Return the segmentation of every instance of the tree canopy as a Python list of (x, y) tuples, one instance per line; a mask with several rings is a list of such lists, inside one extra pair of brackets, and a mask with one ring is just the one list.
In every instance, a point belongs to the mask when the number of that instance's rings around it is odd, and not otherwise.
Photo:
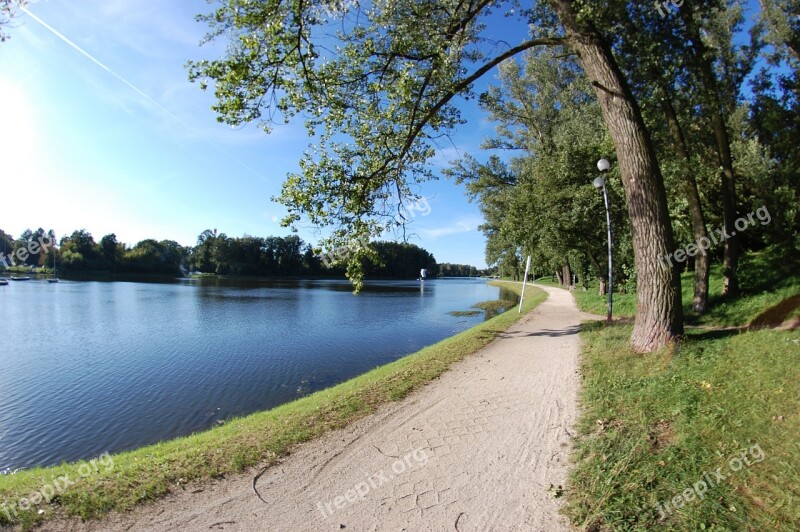
[[(155, 274), (173, 276), (196, 272), (223, 275), (271, 277), (344, 277), (345, 265), (336, 260), (327, 262), (319, 251), (295, 235), (260, 237), (250, 236), (234, 237), (209, 229), (199, 235), (195, 246), (185, 247), (172, 240), (145, 239), (130, 247), (119, 241), (114, 233), (103, 236), (99, 243), (84, 229), (74, 231), (61, 239), (57, 248), (55, 233), (40, 228), (35, 231), (26, 230), (17, 239), (0, 230), (0, 259), (12, 256), (20, 249), (31, 249), (30, 243), (43, 239), (46, 244), (34, 252), (24, 253), (24, 260), (8, 259), (4, 262), (0, 260), (0, 270), (8, 266), (26, 269), (40, 267), (51, 268), (55, 256), (59, 272), (106, 272), (118, 274)], [(398, 242), (374, 241), (366, 244), (370, 249), (370, 257), (362, 257), (360, 267), (369, 278), (416, 279), (423, 267), (433, 277), (438, 275), (439, 266), (431, 253), (416, 245)], [(475, 267), (462, 266), (467, 271), (478, 273)]]
[[(676, 251), (673, 231), (703, 239), (707, 221), (719, 220), (731, 237), (724, 241), (725, 288), (732, 297), (738, 292), (737, 263), (747, 237), (732, 232), (743, 203), (752, 203), (739, 187), (754, 176), (769, 173), (769, 155), (751, 131), (740, 94), (765, 39), (775, 48), (771, 60), (795, 66), (795, 77), (763, 76), (756, 112), (759, 133), (781, 137), (776, 124), (794, 122), (785, 94), (796, 94), (796, 5), (782, 0), (762, 0), (762, 21), (752, 29), (749, 44), (741, 41), (742, 7), (738, 0), (704, 0), (676, 6), (665, 13), (649, 4), (618, 0), (599, 5), (581, 0), (545, 0), (528, 4), (482, 0), (382, 0), (366, 3), (225, 0), (215, 12), (199, 17), (209, 28), (208, 40), (224, 39), (228, 47), (221, 58), (190, 63), (190, 78), (214, 90), (219, 121), (235, 124), (259, 120), (266, 128), (301, 115), (312, 139), (297, 172), (287, 176), (280, 198), (290, 212), (282, 222), (290, 227), (302, 218), (330, 230), (329, 246), (342, 246), (380, 235), (405, 198), (414, 197), (420, 183), (435, 177), (427, 163), (440, 139), (463, 122), (456, 99), (474, 99), (473, 82), (502, 64), (503, 85), (481, 97), (481, 104), (500, 125), (491, 149), (520, 149), (527, 155), (479, 162), (468, 157), (450, 172), (468, 184), (487, 218), (487, 258), (516, 269), (521, 249), (539, 255), (542, 262), (576, 262), (578, 269), (599, 274), (598, 225), (589, 223), (598, 200), (580, 185), (593, 160), (614, 150), (617, 169), (608, 183), (619, 214), (622, 197), (627, 211), (617, 222), (630, 229), (619, 234), (623, 273), (637, 288), (639, 309), (631, 341), (636, 350), (651, 351), (683, 335), (678, 268), (661, 268), (660, 259)], [(525, 25), (529, 34), (518, 43), (492, 41), (489, 36), (496, 22)], [(706, 308), (708, 261), (697, 260), (694, 311)], [(363, 273), (361, 258), (371, 250), (358, 245), (347, 272), (356, 285)], [(516, 230), (507, 219), (534, 216), (539, 226)], [(705, 207), (713, 190), (721, 196), (721, 209)], [(543, 46), (558, 48), (557, 54), (531, 50)], [(781, 205), (797, 191), (788, 184)], [(517, 63), (526, 52), (524, 70)]]
[[(412, 186), (433, 176), (425, 163), (433, 155), (436, 140), (463, 122), (454, 98), (473, 98), (472, 84), (504, 61), (536, 46), (568, 45), (577, 55), (597, 95), (606, 125), (616, 146), (621, 178), (632, 223), (635, 261), (639, 279), (639, 312), (631, 341), (642, 352), (659, 347), (683, 334), (678, 273), (658, 269), (656, 257), (674, 251), (662, 176), (638, 106), (604, 36), (592, 22), (593, 9), (579, 1), (553, 0), (523, 6), (517, 2), (436, 0), (391, 0), (343, 4), (341, 10), (322, 10), (302, 0), (252, 3), (246, 0), (225, 0), (214, 13), (199, 18), (210, 26), (209, 39), (226, 38), (228, 46), (222, 59), (190, 63), (190, 78), (205, 87), (213, 83), (220, 120), (234, 125), (258, 119), (265, 125), (303, 113), (307, 129), (316, 139), (300, 162), (300, 172), (288, 175), (280, 199), (290, 210), (283, 224), (290, 225), (304, 217), (317, 226), (332, 226), (329, 241), (341, 245), (352, 238), (359, 240), (384, 233), (382, 218), (389, 217), (414, 190)], [(485, 31), (491, 17), (501, 14), (529, 29), (529, 38), (516, 45), (492, 42)], [(358, 255), (351, 258), (348, 275), (357, 284), (361, 274)]]
[(3, 42), (10, 38), (7, 29), (19, 9), (27, 4), (27, 0), (0, 0), (0, 42)]
[[(213, 86), (219, 120), (233, 125), (258, 120), (269, 130), (273, 124), (301, 114), (314, 141), (300, 161), (300, 172), (288, 176), (279, 199), (290, 211), (283, 224), (291, 225), (304, 216), (315, 226), (331, 226), (330, 246), (334, 247), (384, 234), (387, 220), (394, 226), (403, 224), (403, 217), (396, 218), (404, 200), (417, 195), (413, 185), (434, 177), (426, 162), (435, 152), (436, 142), (463, 121), (453, 100), (456, 96), (473, 97), (470, 84), (505, 59), (533, 45), (560, 42), (559, 36), (542, 36), (511, 49), (498, 45), (496, 55), (485, 53), (484, 19), (496, 11), (514, 13), (514, 9), (503, 2), (477, 1), (373, 2), (368, 5), (357, 2), (328, 3), (228, 0), (216, 12), (199, 18), (211, 28), (208, 39), (226, 38), (229, 46), (225, 58), (190, 63), (190, 78), (201, 82), (201, 87)], [(523, 21), (528, 16), (517, 10), (516, 18)], [(352, 271), (356, 281), (360, 271)]]

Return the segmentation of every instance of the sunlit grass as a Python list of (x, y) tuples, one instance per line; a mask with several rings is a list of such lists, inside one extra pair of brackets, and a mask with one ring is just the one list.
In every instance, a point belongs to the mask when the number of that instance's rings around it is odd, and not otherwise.
[(472, 307), (477, 309), (486, 310), (500, 310), (509, 309), (516, 306), (516, 302), (508, 300), (490, 300), (477, 303)]
[[(709, 307), (706, 313), (698, 317), (692, 313), (692, 305), (694, 286), (694, 271), (684, 272), (681, 277), (682, 299), (685, 322), (690, 325), (714, 327), (745, 326), (762, 312), (787, 298), (800, 293), (800, 281), (799, 272), (793, 271), (792, 261), (784, 259), (777, 248), (760, 252), (745, 254), (740, 261), (740, 282), (742, 290), (740, 297), (732, 300), (722, 296), (723, 287), (722, 268), (718, 263), (712, 266), (709, 284)], [(580, 285), (574, 288), (573, 293), (580, 310), (599, 315), (606, 315), (607, 307), (607, 296), (599, 295), (597, 281), (593, 281), (585, 291)], [(632, 318), (636, 314), (636, 294), (616, 292), (613, 295), (613, 317)], [(558, 287), (558, 283), (552, 281), (548, 276), (536, 280), (537, 283)]]
[[(696, 322), (712, 329), (688, 329), (686, 340), (670, 348), (646, 355), (633, 354), (629, 347), (631, 325), (592, 323), (583, 331), (581, 410), (567, 511), (574, 524), (589, 530), (800, 530), (800, 443), (796, 437), (800, 429), (800, 331), (761, 331), (717, 330), (720, 326), (745, 325), (763, 311), (799, 291), (798, 275), (782, 273), (773, 263), (770, 272), (764, 270), (774, 258), (767, 252), (742, 259), (743, 296), (735, 301), (721, 298), (722, 278), (717, 268), (711, 278), (713, 309)], [(719, 468), (727, 478), (709, 489), (702, 499), (696, 497), (677, 510), (672, 501), (683, 502), (682, 493), (705, 479), (704, 474)], [(757, 445), (763, 452), (764, 460), (731, 472), (729, 459)], [(684, 276), (684, 302), (691, 293), (691, 273)]]
[[(771, 530), (800, 530), (800, 444), (796, 437), (800, 430), (800, 332), (765, 331), (744, 333), (693, 333), (677, 348), (643, 356), (632, 353), (627, 346), (631, 326), (595, 324), (584, 333), (582, 413), (569, 495), (569, 514), (574, 523), (595, 530)], [(703, 500), (695, 499), (678, 510), (667, 512), (664, 505), (719, 466), (728, 479), (711, 488)], [(728, 459), (757, 444), (765, 455), (763, 461), (730, 473)]]

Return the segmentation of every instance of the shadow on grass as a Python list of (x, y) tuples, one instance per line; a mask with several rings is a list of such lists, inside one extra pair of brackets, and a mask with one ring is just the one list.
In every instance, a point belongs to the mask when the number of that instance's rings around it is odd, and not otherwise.
[(708, 330), (696, 329), (687, 331), (685, 338), (685, 341), (690, 343), (699, 342), (706, 340), (713, 340), (731, 337), (742, 333), (745, 329), (738, 327), (727, 327), (729, 328), (712, 329)]
[(753, 319), (749, 325), (750, 329), (770, 328), (780, 326), (794, 310), (800, 307), (800, 293), (784, 300), (780, 303), (766, 310)]
[(583, 331), (590, 332), (597, 331), (605, 328), (609, 325), (604, 321), (594, 320), (592, 321), (584, 321), (581, 326)]
[(797, 279), (797, 262), (787, 255), (787, 250), (774, 246), (763, 251), (744, 255), (741, 260), (739, 271), (739, 278), (742, 295), (753, 295), (768, 291), (774, 291), (790, 284)]

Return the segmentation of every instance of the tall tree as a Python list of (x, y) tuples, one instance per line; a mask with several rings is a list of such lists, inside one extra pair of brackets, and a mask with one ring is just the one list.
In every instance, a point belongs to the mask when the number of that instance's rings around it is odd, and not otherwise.
[[(662, 94), (659, 102), (672, 139), (675, 152), (679, 158), (679, 166), (689, 210), (693, 232), (694, 242), (709, 242), (708, 235), (697, 182), (692, 165), (692, 159), (688, 142), (674, 106), (669, 90), (663, 80), (658, 80), (658, 87)], [(710, 267), (710, 260), (707, 252), (703, 251), (695, 256), (695, 275), (692, 308), (696, 314), (701, 314), (706, 311), (708, 303)]]
[(722, 200), (724, 228), (726, 235), (723, 264), (723, 294), (733, 298), (739, 294), (738, 264), (741, 253), (741, 236), (736, 233), (735, 222), (738, 216), (735, 171), (727, 122), (736, 107), (740, 88), (755, 61), (758, 50), (758, 46), (738, 47), (733, 44), (733, 35), (743, 22), (741, 7), (736, 4), (729, 5), (727, 1), (710, 0), (694, 6), (689, 4), (679, 11), (685, 38), (688, 43), (689, 63), (700, 83), (702, 90), (700, 94), (704, 114), (711, 124), (721, 182), (720, 195)]
[(676, 269), (661, 267), (659, 258), (670, 255), (675, 249), (663, 180), (649, 133), (644, 123), (639, 106), (632, 94), (626, 79), (614, 59), (609, 46), (597, 28), (585, 17), (581, 18), (570, 0), (553, 0), (554, 4), (568, 36), (572, 37), (571, 46), (578, 54), (584, 69), (595, 90), (607, 126), (616, 146), (623, 186), (626, 194), (637, 274), (637, 312), (631, 342), (636, 351), (649, 351), (662, 346), (683, 333), (680, 278)]
[(769, 43), (779, 48), (778, 53), (782, 53), (780, 48), (784, 48), (788, 51), (787, 58), (793, 65), (796, 72), (800, 63), (800, 4), (795, 0), (758, 0), (762, 10), (760, 17), (767, 28), (766, 38)]
[[(572, 276), (564, 271), (568, 265), (586, 263), (594, 265), (594, 272), (601, 280), (601, 293), (605, 293), (607, 269), (603, 259), (606, 249), (605, 226), (597, 222), (605, 216), (602, 198), (591, 185), (592, 170), (599, 154), (610, 152), (610, 143), (592, 87), (566, 49), (554, 48), (525, 51), (522, 63), (511, 59), (499, 68), (501, 85), (492, 87), (480, 97), (482, 107), (496, 123), (496, 137), (487, 139), (483, 144), (484, 148), (516, 154), (506, 166), (493, 154), (484, 165), (470, 156), (465, 156), (446, 172), (460, 182), (466, 182), (471, 199), (477, 199), (486, 220), (483, 228), (488, 240), (487, 249), (500, 250), (505, 246), (503, 256), (514, 257), (518, 248), (532, 256), (539, 271), (558, 269), (562, 279), (569, 282)], [(615, 200), (623, 194), (615, 179), (610, 184), (617, 250), (620, 239), (629, 240), (624, 204)], [(629, 258), (618, 254), (616, 278), (621, 279), (620, 268)]]
[[(693, 94), (687, 86), (682, 42), (676, 34), (674, 20), (666, 18), (650, 4), (615, 2), (605, 7), (601, 19), (605, 25), (615, 28), (613, 46), (638, 101), (642, 102), (646, 123), (654, 136), (657, 153), (662, 167), (676, 173), (682, 184), (680, 189), (684, 196), (676, 204), (686, 203), (694, 242), (709, 241), (696, 173), (697, 161), (690, 148), (692, 142), (682, 121), (693, 123), (696, 118), (679, 115), (679, 109), (693, 109)], [(710, 257), (704, 252), (697, 255), (694, 260), (695, 274), (692, 310), (699, 315), (705, 311), (708, 303)]]
[[(243, 0), (224, 0), (218, 11), (200, 18), (211, 26), (210, 39), (227, 36), (231, 38), (224, 58), (190, 64), (190, 79), (214, 82), (219, 120), (234, 124), (257, 120), (285, 119), (304, 112), (309, 132), (317, 135), (316, 146), (300, 161), (301, 173), (289, 175), (280, 198), (291, 214), (283, 221), (289, 226), (304, 216), (315, 225), (330, 226), (333, 241), (380, 234), (385, 227), (381, 217), (391, 217), (405, 197), (413, 196), (411, 184), (432, 177), (426, 162), (434, 153), (434, 140), (462, 122), (453, 100), (457, 96), (471, 96), (471, 85), (506, 59), (535, 46), (566, 44), (579, 54), (583, 68), (595, 88), (605, 120), (615, 144), (633, 230), (633, 238), (639, 284), (638, 311), (631, 342), (636, 351), (657, 349), (683, 333), (678, 272), (660, 268), (659, 257), (671, 253), (674, 248), (663, 181), (650, 139), (637, 104), (601, 32), (590, 23), (589, 11), (571, 0), (552, 0), (535, 4), (520, 17), (513, 7), (505, 12), (533, 28), (533, 37), (500, 53), (491, 51), (484, 33), (488, 16), (505, 4), (488, 0), (380, 0), (363, 9), (356, 1), (336, 16), (302, 0), (254, 2)], [(357, 282), (359, 271), (350, 272)]]

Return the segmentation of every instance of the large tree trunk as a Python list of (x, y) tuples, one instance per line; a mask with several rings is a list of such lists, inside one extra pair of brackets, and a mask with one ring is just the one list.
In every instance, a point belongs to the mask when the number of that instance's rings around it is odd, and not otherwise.
[[(685, 191), (688, 203), (695, 242), (699, 245), (704, 242), (710, 244), (704, 218), (697, 183), (691, 165), (688, 146), (680, 124), (666, 88), (661, 81), (661, 89), (665, 96), (661, 100), (661, 105), (674, 142), (674, 146), (683, 163), (683, 172)], [(709, 260), (706, 249), (702, 249), (695, 257), (695, 273), (693, 307), (693, 311), (698, 314), (704, 313), (708, 304)]]
[(572, 39), (571, 46), (579, 56), (584, 70), (595, 89), (605, 121), (616, 147), (623, 187), (626, 195), (638, 281), (637, 298), (637, 310), (631, 342), (633, 349), (639, 352), (653, 351), (668, 344), (683, 334), (680, 279), (676, 269), (661, 267), (661, 258), (671, 255), (674, 250), (673, 235), (668, 213), (665, 188), (650, 137), (642, 119), (641, 112), (609, 48), (594, 26), (578, 22), (572, 0), (550, 0), (568, 36)]
[(566, 287), (569, 288), (572, 286), (572, 275), (570, 265), (568, 261), (564, 264), (563, 271), (563, 275), (565, 282)]
[(693, 51), (694, 60), (704, 87), (705, 98), (704, 111), (711, 120), (714, 140), (717, 147), (718, 163), (721, 170), (721, 195), (723, 207), (723, 224), (727, 237), (724, 243), (723, 276), (723, 295), (734, 297), (739, 294), (738, 267), (740, 252), (740, 238), (736, 236), (735, 221), (737, 216), (736, 207), (735, 177), (730, 146), (730, 141), (725, 120), (724, 109), (718, 82), (708, 55), (708, 51), (693, 20), (690, 10), (681, 10), (681, 17), (684, 21)]

